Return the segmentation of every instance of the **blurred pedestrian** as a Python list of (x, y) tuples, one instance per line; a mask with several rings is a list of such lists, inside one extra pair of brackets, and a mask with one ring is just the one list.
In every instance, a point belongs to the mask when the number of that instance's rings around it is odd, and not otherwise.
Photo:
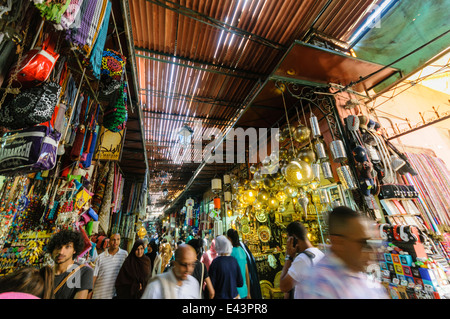
[(214, 294), (215, 294), (213, 286), (209, 277), (209, 274), (205, 264), (200, 261), (201, 255), (202, 243), (202, 239), (193, 239), (189, 241), (188, 245), (192, 246), (196, 251), (197, 256), (197, 260), (192, 276), (197, 279), (201, 287), (201, 299), (205, 299), (205, 295), (209, 299), (214, 299)]
[(94, 285), (92, 299), (112, 299), (115, 295), (115, 282), (123, 263), (128, 256), (128, 252), (120, 247), (121, 238), (120, 234), (116, 233), (111, 235), (109, 239), (109, 245), (107, 249), (98, 256), (94, 270), (94, 276), (93, 281)]
[(150, 259), (144, 255), (145, 247), (145, 242), (142, 240), (136, 240), (129, 254), (125, 260), (120, 270), (115, 283), (115, 286), (118, 299), (140, 299), (145, 288), (150, 275)]
[(166, 271), (166, 268), (170, 267), (170, 262), (172, 259), (173, 255), (173, 251), (171, 246), (169, 243), (165, 242), (160, 245), (160, 250), (158, 255), (156, 256), (155, 261), (152, 272), (152, 277), (158, 274), (162, 273)]
[(141, 299), (200, 299), (200, 286), (197, 280), (192, 275), (197, 259), (195, 250), (191, 245), (183, 244), (176, 249), (174, 256), (174, 261), (173, 266), (166, 272), (155, 275), (150, 281), (145, 289)]
[(325, 254), (312, 245), (307, 236), (307, 230), (301, 222), (293, 221), (286, 228), (288, 236), (286, 246), (286, 250), (285, 261), (280, 278), (280, 289), (286, 293), (290, 293), (289, 297), (298, 299), (298, 295), (296, 292), (301, 284), (306, 270), (311, 267), (322, 259)]
[(203, 262), (206, 266), (208, 271), (212, 261), (218, 256), (217, 252), (215, 249), (215, 239), (212, 239), (209, 250), (205, 251), (202, 256), (201, 258), (201, 262)]
[(227, 232), (227, 236), (233, 246), (231, 256), (235, 258), (238, 262), (241, 272), (243, 280), (243, 286), (237, 288), (239, 295), (241, 299), (251, 299), (250, 288), (250, 277), (247, 262), (247, 256), (244, 250), (241, 246), (238, 232), (234, 229), (229, 229)]
[(215, 237), (215, 244), (218, 255), (212, 262), (209, 269), (209, 273), (215, 292), (215, 299), (236, 299), (240, 298), (237, 288), (244, 286), (243, 277), (236, 258), (231, 256), (233, 247), (229, 239), (223, 235)]
[(27, 266), (18, 269), (11, 273), (0, 278), (0, 299), (54, 299), (53, 290), (54, 275), (52, 267), (46, 266), (40, 269), (35, 267)]
[(340, 206), (335, 208), (330, 212), (328, 222), (329, 238), (331, 242), (330, 251), (313, 267), (309, 269), (300, 287), (300, 291), (299, 298), (310, 299), (383, 299), (388, 297), (384, 288), (380, 283), (370, 279), (364, 271), (369, 261), (367, 252), (372, 249), (368, 243), (370, 239), (368, 228), (368, 223), (365, 217), (348, 207)]
[(47, 249), (55, 263), (54, 268), (54, 293), (55, 299), (88, 299), (88, 296), (93, 287), (93, 269), (84, 263), (82, 264), (75, 262), (75, 258), (84, 250), (85, 244), (83, 235), (77, 231), (67, 229), (63, 229), (52, 236), (48, 244)]

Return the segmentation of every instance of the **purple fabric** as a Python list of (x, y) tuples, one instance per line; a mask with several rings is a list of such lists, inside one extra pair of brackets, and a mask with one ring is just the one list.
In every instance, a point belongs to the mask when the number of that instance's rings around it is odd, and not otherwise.
[(0, 173), (5, 175), (20, 172), (29, 172), (39, 170), (45, 170), (52, 169), (56, 162), (56, 153), (58, 142), (61, 134), (57, 132), (51, 132), (49, 127), (41, 125), (26, 129), (5, 134), (0, 140), (2, 144), (2, 148), (0, 148)]

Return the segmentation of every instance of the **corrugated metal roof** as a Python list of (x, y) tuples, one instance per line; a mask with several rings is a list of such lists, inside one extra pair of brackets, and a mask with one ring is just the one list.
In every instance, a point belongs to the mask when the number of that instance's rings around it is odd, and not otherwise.
[[(140, 100), (144, 116), (143, 122), (149, 157), (150, 175), (157, 176), (161, 171), (173, 173), (172, 179), (178, 183), (172, 188), (168, 187), (169, 181), (165, 184), (172, 198), (182, 190), (198, 167), (198, 163), (180, 165), (173, 162), (170, 153), (176, 142), (173, 134), (185, 124), (191, 125), (196, 120), (202, 120), (204, 130), (209, 127), (217, 128), (223, 132), (233, 124), (258, 84), (269, 76), (293, 41), (306, 39), (314, 30), (340, 41), (347, 41), (374, 5), (380, 2), (371, 0), (314, 0), (307, 1), (285, 0), (180, 0), (174, 1), (152, 0), (128, 0), (129, 4), (138, 73)], [(154, 187), (160, 189), (164, 183), (155, 183)], [(201, 136), (198, 131), (195, 137)], [(210, 178), (211, 172), (205, 179)]]

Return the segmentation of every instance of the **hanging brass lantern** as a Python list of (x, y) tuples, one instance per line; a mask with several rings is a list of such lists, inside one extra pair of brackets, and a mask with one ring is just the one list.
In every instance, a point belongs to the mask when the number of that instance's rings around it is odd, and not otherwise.
[(267, 203), (267, 202), (269, 199), (269, 194), (267, 190), (263, 189), (261, 189), (257, 196), (257, 200), (262, 203)]
[(286, 195), (290, 198), (295, 198), (297, 196), (298, 192), (298, 190), (294, 187), (290, 185), (286, 185), (283, 190)]
[(242, 198), (243, 198), (243, 202), (250, 205), (254, 203), (256, 200), (257, 192), (254, 190), (250, 189), (245, 191)]
[(269, 199), (267, 204), (269, 208), (274, 210), (278, 208), (279, 206), (279, 202), (276, 197), (273, 197), (269, 198)]
[(314, 151), (311, 149), (309, 148), (301, 150), (298, 154), (297, 159), (301, 160), (309, 164), (310, 164), (316, 161), (316, 155)]
[(285, 179), (286, 177), (287, 182), (293, 186), (301, 186), (311, 181), (313, 177), (311, 167), (308, 163), (300, 160), (292, 161), (287, 165)]
[(286, 193), (282, 190), (281, 190), (277, 192), (276, 197), (279, 202), (282, 203), (286, 201), (287, 197)]
[(272, 189), (275, 185), (275, 181), (273, 177), (269, 176), (268, 176), (264, 178), (263, 182), (265, 187), (269, 189)]
[(294, 128), (292, 135), (293, 133), (293, 139), (297, 142), (301, 144), (304, 144), (310, 141), (311, 130), (306, 126), (302, 124), (300, 124)]

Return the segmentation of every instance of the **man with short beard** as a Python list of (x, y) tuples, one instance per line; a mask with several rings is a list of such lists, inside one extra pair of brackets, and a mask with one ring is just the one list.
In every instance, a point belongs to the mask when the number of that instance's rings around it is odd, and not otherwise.
[(81, 233), (71, 230), (61, 230), (51, 238), (47, 248), (55, 264), (54, 269), (55, 276), (54, 281), (54, 287), (55, 299), (87, 299), (89, 293), (92, 289), (93, 285), (93, 269), (86, 264), (81, 264), (74, 261), (84, 249), (84, 240)]
[(93, 283), (94, 285), (92, 299), (112, 299), (115, 295), (115, 282), (123, 263), (128, 256), (128, 252), (125, 250), (120, 248), (121, 236), (118, 234), (112, 234), (109, 241), (109, 247), (97, 257), (94, 273)]

